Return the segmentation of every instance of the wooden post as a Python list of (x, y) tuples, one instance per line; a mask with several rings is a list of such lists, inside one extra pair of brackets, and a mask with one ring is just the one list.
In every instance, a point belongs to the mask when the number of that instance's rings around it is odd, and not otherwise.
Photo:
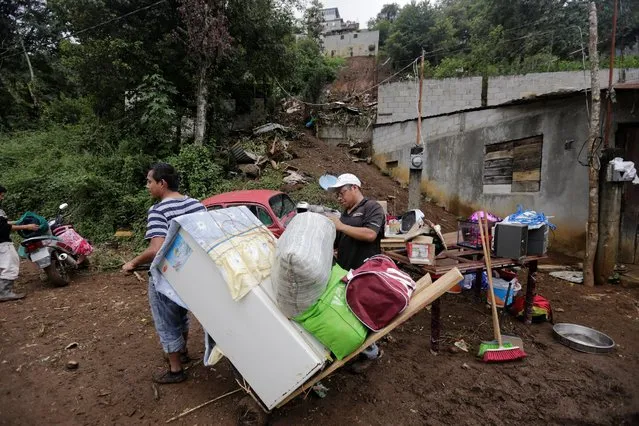
[(598, 40), (596, 3), (591, 1), (589, 17), (590, 28), (589, 45), (589, 54), (591, 66), (591, 94), (592, 104), (590, 121), (589, 144), (589, 186), (588, 219), (586, 241), (586, 250), (584, 260), (584, 286), (595, 286), (594, 263), (598, 244), (599, 206), (599, 189), (598, 152), (598, 142), (600, 138), (600, 93), (599, 70), (599, 60), (597, 48)]
[(527, 268), (526, 295), (525, 297), (524, 316), (524, 323), (528, 325), (532, 324), (532, 315), (534, 298), (536, 291), (536, 279), (535, 275), (537, 271), (538, 265), (537, 260), (529, 262), (525, 267)]
[(419, 89), (418, 102), (417, 130), (416, 145), (421, 145), (421, 135), (422, 113), (422, 96), (423, 84), (424, 62), (424, 52), (422, 49), (422, 53), (420, 63)]
[[(421, 188), (422, 168), (416, 169), (409, 165), (409, 190), (408, 209), (420, 209), (421, 193)], [(421, 143), (422, 111), (422, 95), (423, 83), (424, 61), (424, 51), (422, 50), (420, 65), (419, 87), (418, 102), (418, 110), (415, 148), (411, 149), (411, 155), (412, 153), (423, 155), (423, 147)]]

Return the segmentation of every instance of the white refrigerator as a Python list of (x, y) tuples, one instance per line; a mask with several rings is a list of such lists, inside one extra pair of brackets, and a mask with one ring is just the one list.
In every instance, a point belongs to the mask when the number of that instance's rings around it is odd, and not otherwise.
[[(233, 248), (241, 241), (242, 251), (259, 257), (263, 268), (265, 262), (274, 262), (275, 239), (272, 235), (246, 207), (231, 208), (184, 216), (172, 221), (168, 237), (152, 266), (152, 272), (158, 289), (186, 307), (192, 312), (223, 353), (240, 373), (266, 408), (272, 409), (322, 368), (330, 356), (329, 351), (301, 327), (284, 316), (277, 307), (269, 275), (264, 278), (248, 292), (238, 300), (234, 300), (229, 285), (230, 281), (251, 285), (252, 280), (268, 274), (266, 268), (260, 276), (255, 265), (249, 272)], [(231, 261), (219, 262), (220, 248), (226, 248)], [(253, 240), (246, 235), (258, 235)]]

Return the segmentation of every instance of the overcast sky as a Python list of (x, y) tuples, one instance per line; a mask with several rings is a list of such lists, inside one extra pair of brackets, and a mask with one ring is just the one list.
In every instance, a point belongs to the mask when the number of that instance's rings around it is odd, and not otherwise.
[(384, 4), (392, 3), (396, 3), (402, 6), (410, 2), (410, 0), (322, 0), (323, 8), (329, 8), (336, 7), (339, 9), (340, 17), (346, 21), (350, 20), (360, 22), (360, 28), (366, 28), (369, 19), (376, 16), (379, 12)]

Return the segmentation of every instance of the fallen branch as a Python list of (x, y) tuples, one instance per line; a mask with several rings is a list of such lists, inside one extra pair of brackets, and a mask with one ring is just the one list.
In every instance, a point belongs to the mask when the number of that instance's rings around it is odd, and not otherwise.
[(134, 274), (137, 279), (141, 282), (146, 282), (146, 280), (142, 277), (140, 273), (136, 271), (134, 271)]
[(201, 404), (191, 409), (189, 409), (185, 411), (179, 415), (172, 418), (166, 421), (166, 423), (169, 423), (185, 416), (210, 404), (224, 398), (234, 394), (241, 391), (243, 389), (237, 389), (235, 390), (227, 393), (223, 395)]

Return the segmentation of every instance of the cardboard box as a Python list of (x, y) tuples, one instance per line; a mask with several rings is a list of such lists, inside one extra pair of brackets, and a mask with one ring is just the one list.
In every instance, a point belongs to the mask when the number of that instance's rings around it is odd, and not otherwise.
[(435, 246), (433, 242), (433, 237), (419, 236), (406, 243), (407, 253), (410, 262), (413, 264), (432, 265), (435, 261)]
[(389, 215), (386, 215), (385, 232), (384, 236), (387, 238), (397, 238), (401, 237), (400, 231), (401, 223), (398, 217)]

